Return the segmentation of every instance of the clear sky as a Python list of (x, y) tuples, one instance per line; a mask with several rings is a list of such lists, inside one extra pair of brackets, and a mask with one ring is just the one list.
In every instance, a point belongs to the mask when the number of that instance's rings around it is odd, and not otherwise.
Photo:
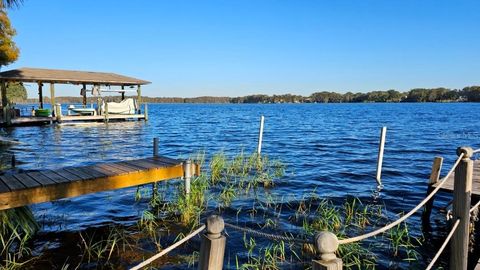
[[(26, 0), (21, 7), (9, 12), (13, 24), (17, 31), (16, 41), (21, 50), (20, 60), (2, 70), (21, 67), (38, 67), (112, 72), (149, 80), (153, 83), (142, 90), (147, 96), (238, 96), (257, 93), (272, 94), (290, 93), (307, 95), (316, 91), (364, 91), (395, 89), (403, 91), (416, 87), (444, 87), (457, 88), (480, 84), (480, 1), (405, 0), (307, 1), (240, 0), (224, 1), (126, 1), (88, 0), (78, 1), (52, 0), (44, 1)], [(78, 95), (80, 91), (58, 86), (58, 95)], [(36, 96), (36, 85), (29, 85), (29, 96)]]

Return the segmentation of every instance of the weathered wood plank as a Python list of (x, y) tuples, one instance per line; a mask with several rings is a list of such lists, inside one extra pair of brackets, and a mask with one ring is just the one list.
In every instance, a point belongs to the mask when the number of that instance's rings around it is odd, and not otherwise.
[(87, 166), (85, 167), (81, 167), (75, 168), (78, 170), (90, 175), (93, 175), (95, 178), (106, 177), (107, 175), (98, 171), (92, 169), (91, 166)]
[(11, 191), (22, 189), (26, 188), (26, 187), (11, 175), (0, 175), (0, 179), (6, 184)]
[(99, 172), (107, 176), (113, 176), (117, 174), (109, 170), (103, 168), (97, 165), (92, 165), (94, 166), (90, 166), (89, 169), (92, 170)]
[(104, 164), (105, 167), (106, 165), (106, 167), (119, 173), (120, 174), (129, 173), (133, 170), (131, 170), (127, 168), (123, 168), (118, 166), (116, 166), (112, 164)]
[(70, 167), (64, 169), (66, 170), (66, 171), (78, 177), (83, 180), (93, 179), (96, 178), (96, 177), (90, 174), (84, 172), (76, 168)]
[(51, 170), (48, 170), (44, 171), (39, 171), (39, 172), (52, 180), (57, 183), (62, 183), (69, 182), (69, 180), (55, 173)]
[(28, 188), (36, 187), (39, 186), (43, 186), (38, 182), (36, 181), (25, 173), (21, 173), (19, 174), (15, 174), (13, 175), (15, 179), (16, 179)]
[(139, 171), (143, 170), (142, 168), (135, 166), (130, 165), (123, 162), (115, 162), (117, 163), (113, 163), (113, 164), (124, 167), (124, 168), (128, 168), (132, 171)]
[(135, 168), (131, 168), (133, 167), (126, 166), (126, 164), (113, 163), (108, 164), (109, 166), (114, 167), (123, 171), (127, 173), (128, 173), (139, 171)]
[[(476, 196), (480, 196), (480, 160), (476, 160), (475, 159), (473, 167), (474, 165), (472, 184), (472, 195)], [(454, 177), (455, 173), (453, 173), (447, 180), (447, 182), (443, 185), (441, 189), (445, 191), (452, 192), (453, 192), (454, 186)], [(438, 186), (438, 182), (432, 186), (436, 187)]]
[(128, 164), (129, 164), (146, 169), (149, 169), (159, 167), (159, 166), (160, 165), (149, 162), (148, 162), (144, 160), (132, 160), (128, 161), (123, 161)]
[(29, 173), (25, 173), (34, 179), (38, 182), (43, 186), (54, 184), (57, 184), (53, 180), (47, 177), (39, 172), (27, 172)]
[(109, 171), (115, 174), (125, 174), (126, 172), (122, 170), (120, 170), (116, 168), (109, 166), (106, 164), (97, 164), (96, 167), (101, 168), (105, 170)]
[(70, 181), (76, 181), (81, 180), (81, 178), (69, 172), (64, 169), (57, 169), (59, 170), (54, 170), (55, 173), (69, 180)]
[(7, 192), (11, 191), (10, 190), (6, 184), (0, 179), (0, 193)]
[(159, 156), (155, 156), (153, 157), (147, 158), (145, 159), (150, 161), (157, 162), (160, 164), (167, 164), (174, 165), (181, 164), (182, 162), (181, 160), (173, 159), (166, 157)]

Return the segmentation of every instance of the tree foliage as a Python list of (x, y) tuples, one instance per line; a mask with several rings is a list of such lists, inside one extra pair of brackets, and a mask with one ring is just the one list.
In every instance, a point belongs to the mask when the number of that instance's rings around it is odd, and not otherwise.
[(16, 33), (15, 29), (12, 27), (6, 11), (4, 8), (5, 2), (12, 2), (10, 1), (1, 1), (2, 8), (0, 8), (0, 67), (11, 63), (17, 60), (19, 55), (19, 50), (13, 40)]
[(7, 93), (7, 100), (11, 102), (15, 102), (16, 103), (25, 101), (27, 98), (27, 93), (26, 89), (23, 84), (24, 83), (19, 82), (16, 82), (12, 83), (8, 83), (7, 88), (6, 95)]

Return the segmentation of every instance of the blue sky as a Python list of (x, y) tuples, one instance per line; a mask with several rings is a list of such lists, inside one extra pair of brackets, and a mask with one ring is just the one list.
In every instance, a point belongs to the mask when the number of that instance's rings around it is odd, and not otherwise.
[[(147, 96), (238, 96), (257, 93), (272, 94), (290, 93), (307, 95), (316, 91), (364, 91), (395, 89), (403, 91), (416, 87), (445, 87), (456, 88), (480, 84), (480, 1), (399, 1), (362, 0), (354, 1), (275, 1), (271, 0), (251, 1), (97, 1), (93, 0), (77, 1), (54, 0), (44, 1), (26, 0), (21, 7), (9, 12), (13, 24), (17, 31), (16, 41), (21, 50), (20, 60), (2, 70), (21, 67), (36, 67), (113, 72), (153, 81), (142, 90)], [(79, 95), (77, 88), (57, 86), (58, 95)], [(30, 97), (36, 95), (36, 87), (32, 85), (28, 88)]]

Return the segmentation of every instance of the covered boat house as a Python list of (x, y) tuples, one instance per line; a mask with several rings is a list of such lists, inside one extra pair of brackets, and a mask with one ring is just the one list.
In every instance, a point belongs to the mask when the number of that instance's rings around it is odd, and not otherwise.
[[(0, 76), (2, 107), (0, 121), (2, 125), (28, 125), (59, 122), (78, 121), (99, 121), (141, 119), (148, 120), (148, 115), (146, 103), (142, 111), (141, 86), (151, 82), (113, 73), (64, 70), (33, 68), (22, 68), (17, 69), (0, 72)], [(7, 84), (12, 82), (35, 83), (38, 85), (38, 109), (27, 113), (22, 113), (19, 109), (12, 107), (7, 98)], [(81, 107), (76, 107), (72, 105), (62, 108), (63, 105), (55, 102), (55, 84), (70, 84), (79, 86), (80, 93), (83, 98)], [(121, 93), (121, 102), (106, 102), (102, 93), (113, 93), (111, 92)], [(49, 84), (50, 96), (50, 106), (45, 106), (43, 96), (44, 92), (44, 84)], [(89, 91), (96, 100), (96, 106), (87, 107), (87, 94)], [(130, 91), (136, 92), (136, 100), (133, 98), (126, 98), (125, 93)]]

